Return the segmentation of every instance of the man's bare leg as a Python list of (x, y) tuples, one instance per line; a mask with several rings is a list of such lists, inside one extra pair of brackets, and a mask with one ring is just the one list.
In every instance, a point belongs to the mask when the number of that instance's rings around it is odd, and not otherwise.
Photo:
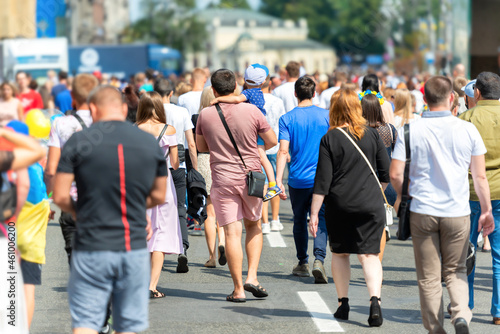
[[(242, 226), (241, 220), (231, 223), (224, 226), (225, 237), (226, 247), (226, 252), (227, 262), (231, 276), (233, 280), (234, 287), (233, 298), (245, 298), (245, 293), (243, 288), (242, 277), (242, 269), (243, 253), (241, 244)], [(248, 236), (248, 229), (247, 231), (247, 238)]]
[(262, 252), (263, 240), (262, 231), (260, 221), (252, 221), (244, 219), (246, 234), (245, 247), (248, 260), (248, 273), (246, 283), (250, 283), (255, 285), (259, 284), (257, 277), (257, 272), (260, 260), (261, 252)]

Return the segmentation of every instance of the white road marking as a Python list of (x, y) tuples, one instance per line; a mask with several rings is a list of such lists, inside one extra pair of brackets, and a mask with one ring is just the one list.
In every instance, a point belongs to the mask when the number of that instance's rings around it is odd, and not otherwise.
[(318, 292), (310, 291), (299, 291), (298, 294), (301, 299), (305, 305), (320, 333), (321, 332), (345, 332), (343, 329), (333, 316), (328, 307), (324, 301), (321, 297)]
[(266, 234), (267, 239), (271, 247), (287, 247), (282, 236), (280, 232), (271, 232), (268, 234)]

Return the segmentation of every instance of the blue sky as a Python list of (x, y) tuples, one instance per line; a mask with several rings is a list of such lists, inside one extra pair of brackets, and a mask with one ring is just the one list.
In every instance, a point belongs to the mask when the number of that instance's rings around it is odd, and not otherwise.
[[(142, 0), (129, 0), (130, 6), (130, 17), (132, 22), (140, 18), (142, 14), (140, 8), (140, 4)], [(203, 8), (207, 5), (212, 2), (216, 2), (219, 0), (196, 0), (199, 7)], [(260, 0), (247, 0), (250, 6), (256, 9), (260, 3)]]

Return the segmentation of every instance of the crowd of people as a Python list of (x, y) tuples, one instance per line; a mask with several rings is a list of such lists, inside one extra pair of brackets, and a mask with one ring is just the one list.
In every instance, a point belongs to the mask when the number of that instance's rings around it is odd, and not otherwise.
[[(274, 75), (262, 64), (249, 65), (242, 75), (223, 68), (213, 72), (199, 68), (183, 75), (164, 78), (151, 70), (136, 74), (129, 83), (98, 73), (69, 76), (66, 72), (48, 73), (48, 80), (37, 90), (36, 83), (25, 71), (16, 74), (16, 84), (5, 82), (0, 87), (0, 155), (2, 206), (10, 205), (5, 194), (15, 189), (14, 208), (2, 207), (2, 222), (16, 222), (19, 233), (20, 268), (24, 279), (28, 325), (33, 317), (35, 285), (41, 285), (41, 266), (45, 261), (45, 236), (48, 219), (54, 215), (48, 204), (51, 200), (62, 210), (59, 220), (70, 267), (68, 295), (74, 333), (108, 333), (111, 314), (116, 332), (141, 332), (148, 327), (148, 299), (166, 297), (157, 287), (166, 254), (177, 254), (177, 273), (188, 273), (189, 227), (200, 230), (203, 223), (207, 246), (207, 269), (227, 264), (235, 289), (225, 298), (228, 302), (246, 303), (246, 291), (259, 299), (270, 294), (257, 280), (264, 234), (284, 229), (279, 217), (280, 201), (290, 197), (297, 265), (290, 269), (291, 274), (302, 277), (313, 276), (316, 284), (329, 283), (324, 264), (330, 246), (332, 274), (339, 302), (334, 318), (349, 320), (350, 254), (356, 254), (364, 272), (369, 298), (369, 326), (377, 327), (383, 324), (381, 297), (384, 248), (391, 237), (384, 202), (399, 209), (403, 190), (405, 163), (409, 166), (410, 223), (424, 328), (430, 333), (445, 333), (441, 311), (442, 279), (452, 300), (448, 308), (456, 333), (468, 333), (474, 305), (474, 271), (467, 277), (466, 262), (469, 239), (476, 248), (480, 235), (484, 240), (482, 250), (492, 252), (493, 290), (491, 309), (494, 324), (500, 325), (500, 166), (499, 158), (500, 76), (485, 71), (472, 81), (466, 79), (464, 66), (456, 65), (452, 77), (369, 71), (362, 75), (338, 70), (330, 75), (315, 73), (309, 76), (299, 62), (292, 61)], [(30, 128), (23, 122), (29, 110), (55, 108), (67, 114), (53, 121), (46, 149), (29, 136)], [(244, 226), (248, 269), (247, 278), (242, 278), (243, 252), (241, 241)], [(308, 251), (309, 233), (313, 238), (313, 263), (310, 269)], [(32, 233), (35, 237), (23, 239), (24, 233)]]

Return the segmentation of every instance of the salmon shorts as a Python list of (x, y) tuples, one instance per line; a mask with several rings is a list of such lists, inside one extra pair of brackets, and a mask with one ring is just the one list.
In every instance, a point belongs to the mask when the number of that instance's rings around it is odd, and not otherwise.
[(260, 219), (262, 215), (262, 210), (263, 202), (262, 198), (254, 197), (248, 195), (248, 186), (246, 185), (224, 186), (212, 185), (210, 196), (219, 226), (223, 226), (240, 220), (244, 218), (252, 221), (256, 221)]

